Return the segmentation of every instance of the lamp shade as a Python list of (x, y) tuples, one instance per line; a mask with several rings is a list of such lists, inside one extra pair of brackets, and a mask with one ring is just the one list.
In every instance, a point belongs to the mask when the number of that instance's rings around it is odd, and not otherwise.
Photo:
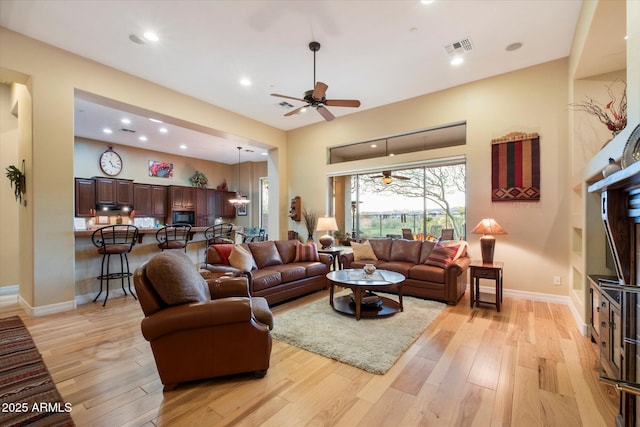
[(490, 218), (481, 220), (479, 224), (470, 232), (473, 234), (483, 234), (480, 240), (482, 259), (483, 264), (493, 264), (493, 260), (495, 244), (494, 234), (509, 234), (493, 219)]
[(321, 244), (323, 249), (327, 249), (333, 246), (334, 240), (332, 236), (328, 234), (329, 231), (333, 231), (338, 230), (337, 221), (336, 223), (335, 217), (319, 217), (316, 228), (317, 231), (326, 231), (325, 235), (321, 236), (319, 239), (320, 244)]
[(495, 220), (491, 218), (487, 218), (480, 221), (478, 224), (471, 232), (473, 234), (494, 235), (497, 234), (508, 234)]
[(318, 220), (317, 224), (316, 231), (334, 231), (338, 230), (337, 222), (336, 221), (335, 217), (319, 217)]

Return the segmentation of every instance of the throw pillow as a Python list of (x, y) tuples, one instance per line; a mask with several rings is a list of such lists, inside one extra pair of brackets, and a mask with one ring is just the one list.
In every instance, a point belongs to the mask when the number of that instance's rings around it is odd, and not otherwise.
[(170, 251), (168, 252), (163, 252), (154, 256), (148, 261), (146, 269), (146, 274), (157, 293), (164, 303), (170, 306), (196, 302), (203, 302), (211, 299), (208, 286), (206, 282), (198, 272), (197, 267), (193, 265), (190, 259), (182, 251)]
[(303, 244), (299, 242), (296, 246), (296, 253), (295, 257), (294, 262), (308, 262), (319, 261), (319, 255), (317, 249), (317, 245), (313, 242)]
[(354, 261), (365, 260), (377, 260), (377, 258), (373, 250), (373, 249), (368, 241), (363, 243), (359, 243), (351, 242), (351, 246), (353, 251), (354, 257)]
[(251, 271), (252, 269), (257, 268), (253, 256), (249, 251), (249, 250), (239, 245), (234, 245), (232, 250), (229, 256), (229, 262), (232, 267), (237, 268), (243, 271)]
[(454, 246), (444, 246), (441, 244), (437, 244), (433, 249), (427, 258), (424, 264), (444, 268), (453, 262), (458, 251), (459, 247), (458, 245)]
[(461, 257), (466, 256), (468, 248), (468, 243), (465, 241), (455, 240), (451, 240), (453, 241), (440, 242), (443, 246), (452, 247), (458, 247), (458, 249), (455, 256), (454, 256), (453, 260), (455, 260)]
[(229, 261), (229, 257), (231, 253), (234, 246), (233, 244), (215, 244), (217, 245), (213, 245), (213, 246), (217, 252), (221, 259), (223, 264), (228, 265), (230, 265)]

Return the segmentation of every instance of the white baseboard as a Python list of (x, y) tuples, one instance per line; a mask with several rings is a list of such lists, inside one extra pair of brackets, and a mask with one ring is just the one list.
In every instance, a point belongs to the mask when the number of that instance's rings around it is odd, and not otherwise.
[(33, 307), (29, 304), (18, 294), (18, 303), (25, 312), (30, 316), (42, 316), (61, 312), (68, 311), (76, 309), (75, 301), (69, 301), (53, 304), (43, 306)]
[(19, 285), (12, 285), (8, 286), (4, 286), (0, 287), (0, 297), (5, 296), (16, 296), (19, 292)]

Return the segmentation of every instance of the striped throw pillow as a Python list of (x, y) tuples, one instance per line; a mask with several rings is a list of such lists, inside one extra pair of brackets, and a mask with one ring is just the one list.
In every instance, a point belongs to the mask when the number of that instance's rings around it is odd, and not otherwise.
[(442, 244), (438, 243), (433, 249), (427, 258), (424, 264), (428, 265), (444, 268), (450, 264), (454, 261), (458, 252), (459, 245), (451, 246), (443, 246)]
[(298, 243), (296, 246), (296, 254), (294, 262), (308, 262), (319, 261), (319, 257), (316, 244), (312, 242), (306, 244)]

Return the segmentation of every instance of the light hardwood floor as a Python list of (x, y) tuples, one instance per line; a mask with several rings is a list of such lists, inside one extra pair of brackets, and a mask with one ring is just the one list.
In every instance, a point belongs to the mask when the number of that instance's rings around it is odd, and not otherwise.
[[(424, 332), (386, 375), (375, 375), (274, 340), (270, 368), (264, 379), (247, 376), (208, 380), (179, 386), (175, 391), (163, 393), (149, 345), (140, 334), (141, 308), (131, 297), (110, 298), (105, 309), (99, 304), (85, 304), (75, 311), (40, 317), (28, 317), (16, 304), (0, 305), (0, 317), (20, 315), (30, 331), (63, 398), (73, 405), (72, 417), (78, 426), (215, 426), (219, 425), (322, 426), (613, 426), (618, 397), (612, 387), (599, 384), (597, 346), (579, 333), (566, 306), (505, 297), (501, 314), (491, 307), (470, 309), (467, 293), (457, 306), (447, 308)], [(293, 307), (329, 296), (324, 291), (272, 308), (276, 315)]]

